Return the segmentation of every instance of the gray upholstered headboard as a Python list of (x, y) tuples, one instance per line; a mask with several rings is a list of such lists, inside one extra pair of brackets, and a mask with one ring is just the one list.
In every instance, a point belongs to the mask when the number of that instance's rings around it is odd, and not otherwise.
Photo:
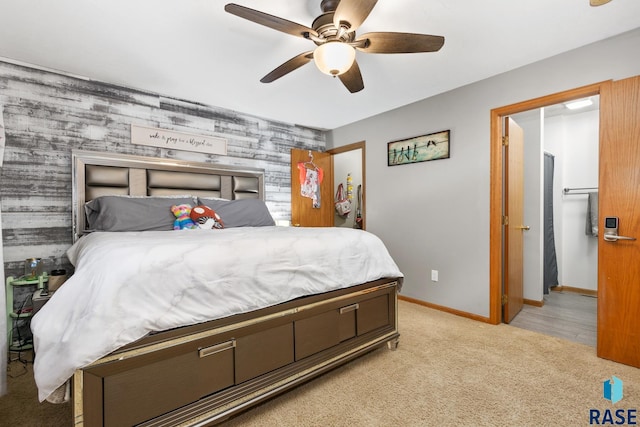
[(86, 220), (84, 206), (86, 202), (103, 195), (161, 196), (168, 195), (189, 195), (230, 199), (258, 198), (264, 201), (264, 170), (255, 168), (239, 168), (195, 162), (109, 153), (104, 153), (74, 150), (72, 154), (72, 200), (73, 206), (72, 217), (74, 241), (86, 232)]

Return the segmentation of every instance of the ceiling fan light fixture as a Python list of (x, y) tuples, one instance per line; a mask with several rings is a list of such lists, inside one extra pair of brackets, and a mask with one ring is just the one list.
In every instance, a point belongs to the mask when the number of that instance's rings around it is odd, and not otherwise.
[(348, 71), (352, 66), (355, 59), (355, 49), (348, 44), (338, 41), (331, 41), (318, 46), (315, 50), (313, 55), (314, 61), (319, 70), (327, 75), (336, 76), (340, 75)]
[[(350, 93), (356, 93), (365, 88), (359, 65), (355, 58), (355, 49), (367, 53), (383, 54), (433, 52), (437, 51), (444, 45), (444, 37), (425, 34), (397, 32), (369, 32), (357, 39), (356, 31), (368, 17), (378, 0), (320, 0), (323, 13), (314, 19), (310, 27), (257, 10), (231, 3), (225, 5), (225, 11), (239, 17), (284, 33), (311, 41), (316, 45), (311, 50), (300, 54), (285, 62), (259, 80), (264, 83), (269, 83), (288, 74), (313, 60), (320, 71), (330, 76), (337, 77)], [(595, 1), (610, 1), (608, 0), (591, 0)]]

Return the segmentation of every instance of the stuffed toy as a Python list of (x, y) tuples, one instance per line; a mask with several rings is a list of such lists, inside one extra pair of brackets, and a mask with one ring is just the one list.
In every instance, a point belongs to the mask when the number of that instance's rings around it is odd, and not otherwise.
[(212, 209), (207, 206), (201, 205), (194, 207), (191, 211), (190, 218), (196, 223), (198, 227), (205, 229), (220, 229), (224, 228), (224, 224), (220, 216)]
[(179, 205), (173, 205), (171, 208), (172, 213), (174, 214), (176, 218), (174, 222), (173, 229), (175, 230), (190, 229), (194, 229), (198, 228), (198, 224), (197, 226), (190, 217), (192, 210), (191, 205), (187, 204), (183, 204)]

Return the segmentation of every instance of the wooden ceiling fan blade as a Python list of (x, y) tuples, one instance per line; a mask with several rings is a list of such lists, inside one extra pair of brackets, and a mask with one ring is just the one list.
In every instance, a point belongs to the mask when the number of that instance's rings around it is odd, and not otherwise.
[(360, 46), (356, 46), (357, 49), (368, 53), (402, 53), (433, 52), (438, 51), (444, 45), (445, 37), (439, 36), (410, 33), (386, 32), (374, 32), (361, 35), (356, 42), (365, 42)]
[(334, 13), (334, 25), (339, 29), (341, 22), (348, 23), (350, 32), (355, 30), (362, 25), (362, 24), (369, 15), (376, 4), (378, 0), (340, 0), (340, 1)]
[(361, 91), (364, 87), (362, 76), (358, 65), (356, 61), (354, 61), (350, 69), (346, 72), (338, 76), (338, 77), (344, 85), (351, 93), (355, 93)]
[(310, 34), (314, 36), (318, 36), (317, 32), (309, 27), (275, 16), (236, 4), (232, 3), (225, 5), (225, 11), (234, 15), (276, 30), (279, 31), (296, 36), (307, 38), (306, 34)]
[(590, 5), (595, 7), (596, 6), (600, 6), (605, 4), (611, 1), (612, 0), (590, 0)]
[(259, 81), (263, 83), (270, 83), (283, 76), (310, 62), (313, 58), (313, 51), (309, 51), (298, 55), (284, 63), (269, 73)]

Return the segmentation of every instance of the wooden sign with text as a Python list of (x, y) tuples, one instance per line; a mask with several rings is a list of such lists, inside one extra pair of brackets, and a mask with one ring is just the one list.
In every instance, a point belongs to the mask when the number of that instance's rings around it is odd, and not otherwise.
[(131, 143), (136, 144), (171, 149), (190, 151), (213, 154), (227, 155), (227, 141), (223, 138), (191, 134), (156, 128), (152, 128), (131, 124)]

